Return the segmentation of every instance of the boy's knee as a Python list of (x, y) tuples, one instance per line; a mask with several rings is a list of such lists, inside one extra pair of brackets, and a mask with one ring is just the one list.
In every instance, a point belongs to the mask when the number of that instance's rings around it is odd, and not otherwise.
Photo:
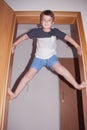
[(64, 73), (63, 72), (63, 67), (62, 66), (58, 68), (59, 75), (60, 74)]
[(30, 79), (32, 79), (30, 75), (26, 74), (24, 77), (25, 82), (28, 82), (32, 80)]
[(34, 76), (34, 74), (29, 72), (28, 71), (25, 75), (25, 80), (30, 81), (31, 81)]
[(55, 64), (54, 69), (58, 74), (62, 74), (64, 69), (62, 68), (64, 68), (60, 63), (56, 65)]

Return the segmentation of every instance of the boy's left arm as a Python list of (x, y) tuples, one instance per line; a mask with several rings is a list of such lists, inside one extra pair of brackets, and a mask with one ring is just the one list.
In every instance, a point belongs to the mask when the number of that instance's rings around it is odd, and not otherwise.
[(82, 53), (80, 45), (70, 36), (68, 35), (66, 35), (64, 39), (72, 44), (76, 49), (78, 54), (81, 55)]

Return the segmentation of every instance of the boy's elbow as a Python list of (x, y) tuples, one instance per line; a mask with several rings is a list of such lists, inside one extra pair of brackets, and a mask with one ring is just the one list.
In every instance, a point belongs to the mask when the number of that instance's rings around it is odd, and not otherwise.
[(28, 39), (28, 35), (26, 34), (24, 34), (25, 39)]
[(64, 40), (69, 41), (70, 37), (67, 33), (64, 38)]

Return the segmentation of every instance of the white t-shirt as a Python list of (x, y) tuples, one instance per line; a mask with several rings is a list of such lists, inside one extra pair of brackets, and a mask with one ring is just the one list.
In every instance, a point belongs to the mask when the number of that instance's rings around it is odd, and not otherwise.
[(31, 30), (27, 33), (27, 34), (29, 38), (33, 39), (36, 38), (37, 40), (37, 46), (35, 56), (42, 59), (47, 59), (51, 57), (52, 56), (57, 54), (56, 47), (56, 43), (57, 39), (64, 39), (64, 38), (66, 34), (65, 33), (60, 31), (59, 29), (53, 28), (52, 28), (50, 32), (45, 32), (41, 29), (43, 28), (36, 28)]

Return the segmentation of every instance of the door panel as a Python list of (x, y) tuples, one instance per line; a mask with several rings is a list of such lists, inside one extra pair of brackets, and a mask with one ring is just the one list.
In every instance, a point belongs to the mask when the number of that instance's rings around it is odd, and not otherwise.
[[(61, 124), (61, 130), (79, 130), (78, 115), (77, 100), (77, 90), (72, 87), (74, 86), (72, 86), (66, 81), (61, 77), (60, 78), (60, 111), (61, 115), (60, 113), (61, 119), (60, 118), (61, 122), (60, 120)], [(71, 72), (74, 77), (75, 77), (74, 62), (74, 60), (72, 59), (68, 59), (69, 58), (65, 59), (60, 59), (61, 62), (64, 66), (65, 67)]]
[(9, 66), (9, 62), (11, 50), (11, 46), (13, 35), (14, 28), (15, 22), (15, 15), (12, 9), (2, 0), (0, 0), (0, 130), (3, 130), (4, 115), (5, 111), (6, 97), (7, 86), (8, 76)]

